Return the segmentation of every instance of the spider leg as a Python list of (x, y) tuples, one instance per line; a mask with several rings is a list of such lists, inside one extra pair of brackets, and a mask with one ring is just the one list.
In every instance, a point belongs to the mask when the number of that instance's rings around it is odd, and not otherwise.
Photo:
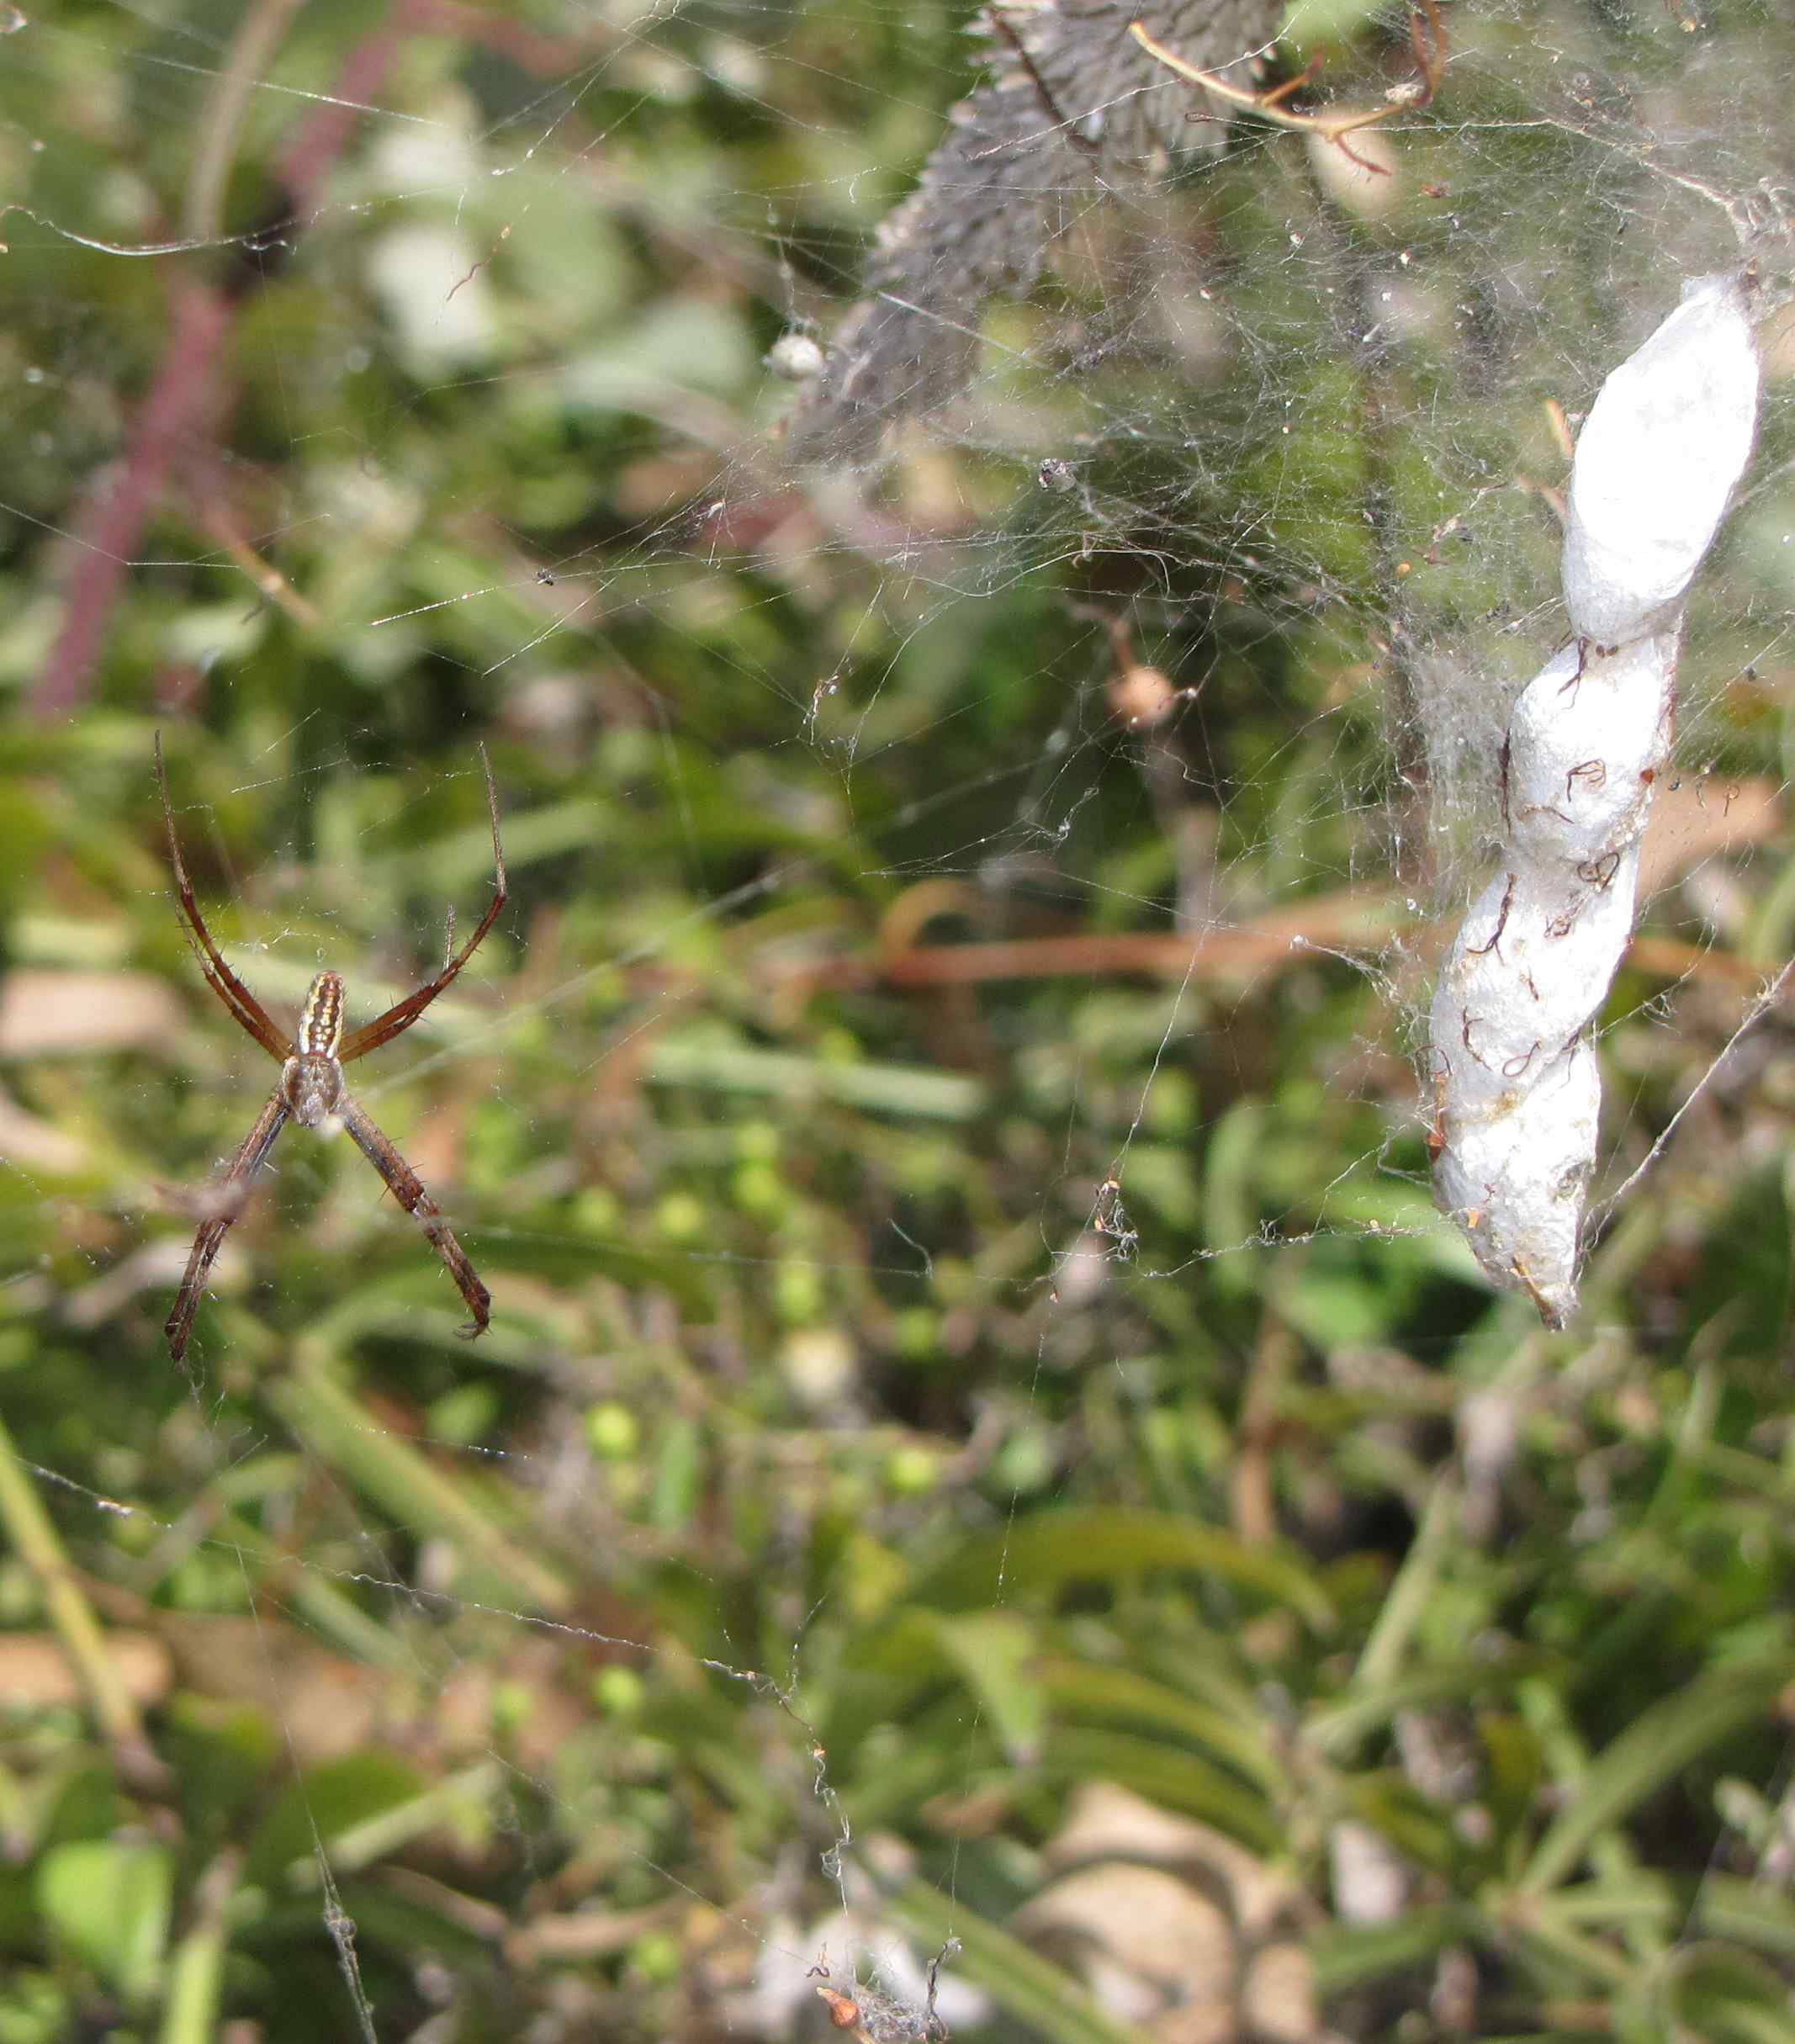
[(207, 1189), (208, 1211), (197, 1232), (182, 1284), (165, 1328), (172, 1360), (179, 1364), (185, 1353), (193, 1322), (206, 1277), (228, 1231), (245, 1205), (253, 1179), (291, 1112), (282, 1089), (275, 1090), (223, 1174)]
[(490, 1296), (450, 1229), (440, 1209), (426, 1192), (420, 1179), (358, 1103), (345, 1092), (339, 1103), (337, 1115), (352, 1139), (379, 1173), (396, 1199), (418, 1222), (453, 1276), (473, 1317), (470, 1324), (460, 1331), (470, 1340), (485, 1331), (490, 1321)]
[(483, 744), (479, 749), (485, 780), (492, 829), (496, 887), (490, 904), (471, 936), (458, 951), (447, 957), (442, 971), (433, 979), (344, 1039), (337, 1052), (339, 1062), (346, 1064), (387, 1042), (409, 1028), (463, 969), (496, 919), (507, 898), (507, 884), (500, 842), (496, 797), (489, 760)]
[(278, 1062), (284, 1062), (290, 1046), (252, 993), (230, 970), (213, 940), (199, 911), (178, 847), (159, 733), (155, 735), (155, 756), (172, 862), (187, 930), (206, 980), (239, 1025)]

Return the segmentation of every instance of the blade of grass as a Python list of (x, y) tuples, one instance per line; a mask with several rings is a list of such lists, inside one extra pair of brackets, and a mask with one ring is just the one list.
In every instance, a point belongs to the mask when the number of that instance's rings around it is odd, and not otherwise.
[(400, 1671), (415, 1666), (414, 1649), (402, 1638), (364, 1610), (336, 1583), (306, 1565), (303, 1557), (282, 1547), (236, 1514), (222, 1513), (212, 1536), (213, 1542), (236, 1553), (257, 1590), (293, 1605), (320, 1634), (366, 1665)]
[(1443, 1477), (1434, 1486), (1416, 1537), (1385, 1601), (1358, 1662), (1354, 1678), (1356, 1687), (1374, 1690), (1390, 1683), (1434, 1587), (1450, 1534), (1455, 1524), (1460, 1501), (1458, 1485), (1450, 1477)]
[(1536, 1895), (1557, 1885), (1582, 1858), (1598, 1834), (1642, 1802), (1696, 1756), (1712, 1749), (1771, 1708), (1781, 1690), (1795, 1677), (1795, 1654), (1787, 1649), (1713, 1669), (1646, 1712), (1592, 1761), (1572, 1800), (1547, 1830), (1522, 1877), (1521, 1890)]
[(790, 1103), (813, 1100), (913, 1119), (964, 1121), (975, 1118), (986, 1105), (987, 1090), (979, 1080), (930, 1068), (864, 1062), (839, 1063), (748, 1046), (710, 1032), (685, 1034), (656, 1043), (649, 1056), (649, 1076), (654, 1083), (775, 1097)]
[(459, 1559), (458, 1594), (478, 1602), (495, 1602), (549, 1616), (564, 1612), (570, 1603), (570, 1591), (558, 1574), (515, 1544), (472, 1488), (442, 1475), (422, 1454), (383, 1426), (341, 1385), (317, 1344), (309, 1340), (298, 1344), (296, 1367), (289, 1376), (267, 1384), (263, 1394), (299, 1438), (324, 1461), (416, 1534), (437, 1536), (453, 1544)]
[(210, 2044), (217, 2031), (225, 1957), (229, 1944), (230, 1906), (236, 1891), (243, 1865), (242, 1853), (229, 1848), (214, 1860), (197, 1885), (195, 1918), (171, 1957), (158, 2044)]
[(155, 1772), (161, 1769), (147, 1743), (136, 1706), (108, 1649), (104, 1632), (83, 1593), (23, 1459), (19, 1455), (3, 1421), (0, 1419), (0, 1517), (18, 1554), (35, 1581), (55, 1630), (86, 1688), (96, 1721), (104, 1735), (134, 1768)]
[[(483, 1761), (435, 1785), (423, 1793), (335, 1834), (330, 1841), (329, 1866), (333, 1875), (361, 1871), (432, 1832), (445, 1827), (471, 1807), (484, 1807), (495, 1797), (505, 1782), (505, 1770), (498, 1761)], [(298, 1888), (321, 1884), (323, 1873), (315, 1853), (294, 1861), (289, 1877)]]
[(1596, 1991), (1623, 1994), (1639, 1986), (1643, 1970), (1632, 1957), (1612, 1944), (1591, 1936), (1566, 1921), (1555, 1897), (1542, 1897), (1512, 1892), (1496, 1904), (1502, 1942), (1518, 1951), (1531, 1951), (1548, 1976), (1566, 1967)]

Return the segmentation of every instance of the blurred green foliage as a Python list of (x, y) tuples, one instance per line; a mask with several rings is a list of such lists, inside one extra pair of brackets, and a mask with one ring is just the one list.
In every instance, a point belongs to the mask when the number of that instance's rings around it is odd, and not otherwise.
[[(225, 4), (144, 12), (72, 0), (1, 43), (8, 252), (0, 262), (0, 2039), (676, 2039), (829, 2034), (814, 1961), (877, 2041), (924, 2036), (929, 1961), (959, 2035), (1093, 2044), (1171, 2036), (1792, 2038), (1789, 1208), (1795, 1061), (1773, 1017), (1709, 1091), (1596, 1250), (1582, 1321), (1555, 1337), (1485, 1290), (1431, 1205), (1410, 1025), (1458, 850), (1411, 813), (1421, 746), (1402, 635), (1501, 629), (1550, 586), (1544, 398), (1587, 395), (1662, 245), (1596, 249), (1607, 212), (1651, 190), (1540, 109), (1545, 28), (1523, 7), (1448, 9), (1463, 67), (1387, 218), (1334, 205), (1294, 139), (1256, 135), (1171, 195), (1171, 224), (1091, 228), (1034, 304), (992, 309), (982, 411), (960, 434), (913, 434), (880, 477), (795, 477), (781, 467), (768, 347), (848, 298), (859, 252), (972, 75), (956, 19), (926, 5), (774, 9)], [(150, 749), (161, 730), (188, 862), (214, 933), (280, 1018), (328, 963), (365, 1016), (431, 972), (447, 903), (465, 928), (490, 887), (479, 740), (498, 772), (511, 901), (470, 971), (358, 1090), (445, 1205), (495, 1297), (490, 1333), (465, 1346), (442, 1269), (350, 1147), (289, 1131), (217, 1267), (184, 1376), (160, 1337), (204, 1180), (246, 1129), (272, 1074), (206, 991), (174, 918)], [(1788, 838), (1770, 808), (1750, 862), (1711, 867), (1719, 937), (1682, 977), (1638, 960), (1610, 1004), (1615, 1153), (1635, 1163), (1719, 1052), (1755, 970), (1787, 949)], [(1787, 418), (1704, 622), (1690, 728), (1734, 791), (1778, 785), (1787, 750)], [(1549, 10), (1551, 34), (1660, 85), (1693, 45), (1660, 3)], [(1401, 256), (1473, 310), (1385, 361), (1340, 306)], [(1199, 252), (1226, 304), (1224, 368), (1148, 326), (1127, 278)], [(1788, 42), (1752, 9), (1717, 8), (1687, 77), (1692, 122)], [(1162, 729), (1117, 713), (1120, 619), (1136, 658), (1202, 693)], [(1125, 1884), (1146, 1869), (1220, 1940), (1215, 1961)], [(1078, 1879), (1093, 1867), (1141, 1922), (1130, 1947)], [(1178, 935), (1212, 922), (1242, 938), (1193, 965)], [(1476, 545), (1434, 536), (1474, 503)]]

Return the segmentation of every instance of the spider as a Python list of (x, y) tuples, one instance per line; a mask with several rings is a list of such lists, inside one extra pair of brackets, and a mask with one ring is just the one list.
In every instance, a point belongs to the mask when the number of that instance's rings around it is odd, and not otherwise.
[(154, 750), (172, 862), (183, 913), (201, 971), (234, 1019), (282, 1066), (281, 1079), (228, 1167), (209, 1190), (182, 1284), (164, 1329), (172, 1361), (183, 1360), (205, 1278), (276, 1139), (289, 1118), (327, 1134), (344, 1127), (405, 1210), (416, 1218), (453, 1276), (473, 1317), (463, 1336), (476, 1338), (490, 1324), (490, 1295), (416, 1173), (345, 1087), (342, 1067), (393, 1040), (410, 1026), (463, 969), (499, 915), (507, 895), (495, 788), (484, 746), (479, 746), (493, 833), (496, 887), (490, 904), (472, 935), (458, 952), (453, 952), (453, 911), (442, 972), (369, 1022), (344, 1036), (344, 981), (336, 972), (321, 971), (310, 984), (292, 1041), (284, 1039), (259, 1002), (226, 964), (199, 913), (179, 850), (158, 732)]

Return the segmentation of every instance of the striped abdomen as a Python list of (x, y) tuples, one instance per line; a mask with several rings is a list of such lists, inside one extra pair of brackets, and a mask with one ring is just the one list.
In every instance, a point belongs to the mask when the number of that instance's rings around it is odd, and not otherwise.
[(303, 1125), (321, 1129), (335, 1120), (343, 1096), (342, 1072), (336, 1056), (342, 1038), (344, 988), (340, 975), (326, 971), (315, 978), (299, 1015), (293, 1049), (283, 1067), (282, 1092), (294, 1118)]
[(344, 983), (340, 975), (328, 971), (319, 973), (312, 983), (299, 1015), (294, 1049), (299, 1056), (318, 1056), (335, 1058), (343, 1034)]

